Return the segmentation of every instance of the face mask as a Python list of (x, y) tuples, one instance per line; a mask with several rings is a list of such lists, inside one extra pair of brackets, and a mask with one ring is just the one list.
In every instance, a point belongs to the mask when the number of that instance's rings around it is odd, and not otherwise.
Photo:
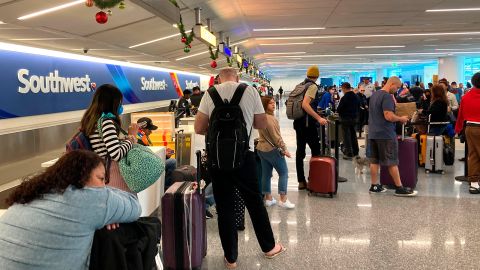
[(122, 115), (123, 111), (123, 105), (120, 105), (118, 108), (117, 114), (120, 115)]

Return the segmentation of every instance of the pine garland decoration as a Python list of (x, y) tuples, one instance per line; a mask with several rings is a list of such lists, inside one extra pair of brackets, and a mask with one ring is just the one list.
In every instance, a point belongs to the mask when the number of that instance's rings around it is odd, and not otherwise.
[(227, 56), (226, 58), (228, 66), (231, 67), (232, 67), (232, 62), (231, 58)]
[[(190, 47), (189, 45), (193, 42), (194, 34), (193, 28), (192, 28), (190, 33), (187, 36), (185, 29), (185, 24), (184, 26), (182, 15), (180, 14), (179, 22), (177, 25), (181, 35), (182, 39), (184, 39), (185, 40), (184, 45), (185, 43), (185, 47)], [(169, 0), (170, 2), (178, 8), (181, 9), (176, 1), (177, 0)]]
[(218, 59), (219, 51), (219, 47), (218, 45), (214, 54), (212, 47), (213, 46), (209, 46), (210, 57), (213, 61), (214, 60)]
[(122, 0), (94, 0), (94, 2), (95, 6), (102, 10), (104, 9), (108, 9), (113, 8), (122, 2), (124, 1)]

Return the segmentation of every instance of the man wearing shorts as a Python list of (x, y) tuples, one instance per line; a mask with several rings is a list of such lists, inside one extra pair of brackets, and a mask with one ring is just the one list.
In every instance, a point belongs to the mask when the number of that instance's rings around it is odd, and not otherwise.
[(403, 84), (397, 76), (392, 76), (387, 82), (381, 90), (374, 92), (370, 98), (369, 109), (368, 134), (370, 150), (368, 157), (371, 161), (370, 169), (371, 173), (371, 184), (370, 193), (379, 193), (387, 191), (378, 182), (378, 174), (380, 166), (387, 166), (390, 174), (394, 181), (396, 187), (395, 196), (415, 196), (417, 192), (403, 187), (400, 177), (398, 166), (398, 143), (395, 128), (395, 122), (405, 123), (409, 120), (407, 116), (401, 117), (395, 115), (395, 103), (393, 95)]

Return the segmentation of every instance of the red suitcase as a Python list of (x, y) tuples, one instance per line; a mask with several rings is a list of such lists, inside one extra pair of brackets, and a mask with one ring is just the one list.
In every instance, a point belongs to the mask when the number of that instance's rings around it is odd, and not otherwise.
[[(162, 198), (162, 249), (165, 269), (201, 269), (202, 259), (206, 256), (207, 246), (205, 210), (205, 198), (202, 190), (199, 188), (194, 189), (195, 186), (199, 185), (200, 179), (196, 182), (176, 182), (167, 190)], [(199, 160), (200, 151), (197, 151), (197, 159)], [(197, 176), (201, 175), (197, 171)]]
[[(311, 158), (309, 164), (309, 170), (308, 185), (309, 195), (314, 194), (326, 194), (333, 198), (333, 196), (337, 194), (338, 182), (338, 173), (337, 160), (333, 157), (325, 155), (326, 156), (314, 157)], [(325, 145), (321, 129), (319, 133), (322, 149), (324, 145)], [(338, 137), (335, 141), (336, 148), (338, 152)], [(328, 129), (330, 124), (327, 124), (327, 130), (324, 134), (329, 134)], [(337, 137), (338, 131), (338, 124), (335, 130), (336, 137)], [(327, 143), (328, 147), (330, 146), (330, 143)], [(326, 141), (329, 142), (330, 138)], [(325, 151), (321, 154), (323, 155)]]
[[(415, 189), (417, 183), (418, 169), (418, 160), (419, 160), (417, 139), (413, 138), (405, 138), (402, 132), (402, 137), (398, 139), (399, 168), (401, 181), (403, 186)], [(380, 184), (388, 186), (386, 187), (394, 188), (395, 186), (393, 179), (388, 171), (388, 167), (384, 166), (381, 166), (380, 173)]]

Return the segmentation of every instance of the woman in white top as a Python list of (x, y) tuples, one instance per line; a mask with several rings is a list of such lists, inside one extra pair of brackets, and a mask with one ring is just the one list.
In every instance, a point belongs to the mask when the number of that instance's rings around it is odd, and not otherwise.
[(123, 113), (123, 106), (122, 104), (123, 96), (120, 90), (115, 86), (108, 84), (104, 84), (97, 88), (90, 105), (86, 111), (81, 121), (81, 131), (89, 138), (93, 151), (103, 158), (107, 159), (107, 183), (112, 186), (116, 187), (125, 191), (130, 191), (119, 173), (117, 161), (124, 157), (127, 153), (137, 141), (135, 136), (138, 131), (138, 125), (135, 123), (130, 125), (128, 132), (128, 136), (124, 139), (120, 139), (119, 134), (121, 127), (121, 121), (119, 116)]

